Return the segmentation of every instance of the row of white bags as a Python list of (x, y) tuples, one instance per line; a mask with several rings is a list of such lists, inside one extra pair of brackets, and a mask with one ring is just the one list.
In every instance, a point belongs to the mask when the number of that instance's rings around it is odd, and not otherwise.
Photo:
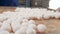
[[(36, 34), (37, 30), (39, 32), (45, 32), (46, 28), (46, 26), (42, 24), (40, 24), (36, 25), (35, 21), (31, 20), (27, 20), (30, 18), (37, 17), (38, 16), (40, 20), (40, 17), (42, 17), (38, 15), (43, 15), (42, 14), (42, 12), (41, 14), (38, 12), (41, 12), (41, 11), (37, 11), (38, 9), (34, 11), (25, 11), (24, 9), (20, 11), (20, 7), (19, 10), (18, 10), (15, 12), (9, 12), (11, 11), (1, 13), (0, 16), (0, 34)], [(28, 7), (27, 9), (29, 10)], [(45, 10), (45, 9), (44, 8), (44, 10)]]

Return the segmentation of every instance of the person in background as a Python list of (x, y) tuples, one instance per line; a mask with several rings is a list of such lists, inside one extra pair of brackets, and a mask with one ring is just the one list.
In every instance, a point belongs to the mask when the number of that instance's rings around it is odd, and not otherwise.
[(0, 6), (16, 6), (17, 8), (18, 4), (18, 0), (0, 0)]

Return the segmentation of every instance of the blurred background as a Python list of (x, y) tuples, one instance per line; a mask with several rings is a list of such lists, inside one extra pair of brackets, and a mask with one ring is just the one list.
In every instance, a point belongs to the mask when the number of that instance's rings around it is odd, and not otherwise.
[(46, 8), (55, 9), (55, 10), (60, 8), (60, 0), (19, 0), (19, 6), (22, 7), (37, 7)]
[(22, 7), (20, 6), (27, 7), (41, 7), (48, 8), (49, 6), (49, 1), (51, 0), (19, 0), (19, 6)]
[(0, 0), (0, 6), (11, 6), (15, 7), (13, 6), (18, 7), (37, 7), (46, 8), (55, 9), (55, 10), (60, 8), (60, 0)]

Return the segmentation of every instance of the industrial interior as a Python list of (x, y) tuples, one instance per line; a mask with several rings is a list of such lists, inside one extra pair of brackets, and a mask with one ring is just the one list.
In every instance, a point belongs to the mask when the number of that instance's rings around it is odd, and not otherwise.
[(0, 0), (0, 34), (60, 34), (60, 0)]

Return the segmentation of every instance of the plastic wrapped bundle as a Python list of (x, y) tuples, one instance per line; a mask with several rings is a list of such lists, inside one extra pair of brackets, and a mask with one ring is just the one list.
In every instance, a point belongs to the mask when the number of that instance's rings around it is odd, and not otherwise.
[(56, 11), (54, 15), (56, 19), (57, 18), (60, 18), (60, 12)]
[(0, 31), (0, 34), (11, 34), (7, 31)]
[(0, 29), (3, 30), (11, 32), (11, 28), (10, 23), (8, 23), (4, 22), (1, 27)]
[(40, 24), (37, 26), (37, 30), (40, 32), (45, 32), (46, 30), (46, 26), (42, 24)]
[(2, 14), (1, 14), (0, 15), (0, 22), (2, 22), (8, 18), (4, 15)]
[(15, 32), (19, 29), (20, 29), (21, 26), (20, 23), (19, 23), (15, 21), (14, 20), (11, 24), (13, 32)]
[(36, 31), (33, 29), (29, 28), (26, 30), (26, 34), (36, 34)]
[(26, 34), (27, 27), (23, 27), (21, 28), (14, 33), (16, 34)]

